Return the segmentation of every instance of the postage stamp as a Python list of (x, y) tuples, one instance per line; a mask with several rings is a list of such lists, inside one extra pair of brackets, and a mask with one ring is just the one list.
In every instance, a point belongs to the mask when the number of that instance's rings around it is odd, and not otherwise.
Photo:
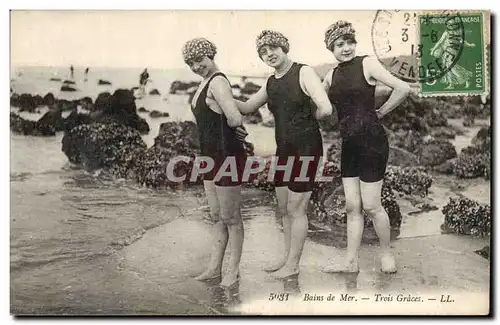
[(420, 96), (486, 95), (488, 91), (488, 81), (489, 71), (487, 62), (489, 45), (488, 20), (484, 12), (456, 11), (445, 10), (438, 11), (379, 10), (375, 16), (372, 27), (372, 43), (375, 54), (381, 63), (396, 77), (417, 87)]
[(420, 87), (422, 95), (431, 94), (484, 94), (487, 90), (487, 72), (483, 13), (465, 13), (450, 17), (440, 14), (426, 14), (418, 16), (419, 28), (419, 39), (422, 50), (420, 60), (420, 66), (429, 66), (432, 61), (442, 66), (443, 75), (433, 80), (426, 80), (420, 83)]

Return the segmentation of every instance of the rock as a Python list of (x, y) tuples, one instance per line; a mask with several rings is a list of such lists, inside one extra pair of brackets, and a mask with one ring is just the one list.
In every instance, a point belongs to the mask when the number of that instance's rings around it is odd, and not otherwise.
[(440, 127), (431, 128), (430, 135), (434, 138), (439, 139), (437, 138), (450, 139), (454, 139), (457, 134), (457, 131), (451, 128), (442, 126)]
[(453, 167), (453, 174), (460, 178), (472, 178), (483, 177), (490, 180), (491, 172), (491, 151), (489, 147), (479, 146), (470, 146), (463, 149), (454, 162)]
[(175, 94), (179, 92), (186, 92), (191, 89), (193, 88), (197, 88), (199, 86), (200, 82), (190, 82), (186, 83), (179, 81), (174, 81), (171, 85), (169, 92), (171, 94)]
[(34, 112), (37, 106), (37, 104), (35, 100), (31, 94), (26, 94), (24, 93), (20, 95), (14, 93), (10, 98), (10, 102), (11, 106), (18, 107), (20, 108), (20, 112), (26, 111), (29, 112)]
[(449, 141), (442, 139), (431, 139), (431, 140), (421, 145), (417, 152), (420, 164), (427, 166), (435, 166), (439, 165), (443, 163), (447, 160), (457, 157), (457, 154), (454, 146)]
[(95, 121), (99, 123), (116, 123), (125, 125), (135, 129), (142, 133), (146, 133), (150, 131), (149, 125), (147, 124), (146, 120), (138, 116), (135, 102), (135, 98), (132, 92), (127, 89), (117, 89), (109, 99), (107, 104), (105, 97), (102, 102), (102, 112), (96, 117)]
[(169, 117), (169, 113), (167, 112), (161, 112), (156, 110), (152, 110), (154, 111), (151, 111), (149, 115), (150, 115), (151, 119), (152, 118)]
[(63, 85), (60, 90), (63, 91), (72, 92), (77, 91), (77, 89), (69, 86)]
[(491, 126), (487, 127), (481, 127), (481, 128), (471, 142), (474, 146), (483, 147), (487, 150), (486, 148), (490, 149), (489, 148), (491, 143)]
[(10, 114), (10, 129), (15, 133), (17, 133), (23, 135), (32, 135), (35, 128), (35, 121), (32, 121), (26, 120), (22, 118), (18, 115), (12, 112)]
[(62, 116), (62, 110), (58, 109), (54, 109), (56, 110), (50, 110), (41, 117), (37, 122), (36, 128), (40, 130), (45, 130), (54, 129), (54, 131), (62, 131), (64, 128), (64, 120)]
[(55, 107), (56, 109), (60, 109), (64, 112), (65, 111), (72, 111), (76, 109), (77, 109), (77, 103), (73, 101), (70, 101), (62, 99), (58, 99), (57, 101), (56, 99)]
[(457, 158), (453, 158), (449, 160), (448, 160), (441, 164), (435, 167), (434, 166), (434, 170), (440, 173), (444, 174), (449, 175), (453, 174), (454, 167), (456, 163)]
[[(196, 154), (199, 154), (198, 129), (195, 123), (190, 121), (185, 121), (181, 122), (168, 122), (160, 124), (159, 134), (155, 139), (154, 145), (146, 151), (139, 164), (136, 170), (137, 181), (142, 184), (156, 188), (162, 188), (166, 187), (173, 188), (188, 184), (193, 184), (190, 180), (193, 164)], [(168, 178), (167, 171), (168, 162), (175, 156), (186, 156), (191, 158), (191, 162), (180, 162), (175, 165), (174, 174), (176, 176), (188, 175), (184, 182), (175, 182)], [(193, 183), (200, 184), (203, 176), (199, 175)]]
[(94, 121), (93, 120), (90, 115), (86, 114), (78, 113), (77, 110), (73, 110), (63, 121), (63, 125), (62, 128), (63, 130), (68, 132), (69, 131), (75, 127), (86, 124), (90, 124)]
[(74, 81), (70, 80), (65, 80), (64, 79), (63, 84), (69, 84), (73, 85), (76, 84)]
[(404, 167), (411, 167), (418, 166), (418, 160), (417, 156), (408, 151), (404, 149), (392, 146), (390, 146), (388, 162), (388, 165)]
[(113, 84), (109, 81), (101, 79), (98, 80), (98, 85), (111, 85)]
[(61, 80), (61, 78), (60, 78), (53, 77), (49, 79), (49, 81), (53, 81), (60, 82)]
[(444, 228), (452, 231), (457, 234), (475, 236), (487, 236), (491, 235), (491, 209), (489, 205), (481, 204), (476, 201), (471, 200), (467, 198), (450, 198), (448, 204), (443, 207), (442, 211), (445, 217)]
[(119, 124), (113, 123), (107, 124), (95, 123), (88, 125), (81, 125), (73, 128), (65, 134), (62, 140), (62, 150), (68, 158), (71, 163), (80, 165), (89, 170), (93, 170), (103, 168), (110, 170), (116, 175), (125, 176), (135, 168), (135, 162), (141, 157), (140, 153), (146, 149), (146, 145), (142, 139), (138, 131), (129, 127)]
[(39, 107), (37, 106), (42, 106), (44, 105), (44, 101), (42, 97), (41, 96), (37, 94), (38, 95), (33, 96), (33, 100), (36, 106)]
[(87, 96), (78, 100), (78, 105), (83, 109), (87, 110), (91, 112), (94, 111), (94, 104), (92, 98), (91, 98)]
[(143, 107), (140, 107), (138, 110), (138, 112), (150, 112), (148, 110)]
[(48, 107), (55, 105), (56, 101), (56, 100), (53, 94), (49, 92), (44, 96), (42, 101), (43, 103), (43, 105), (50, 106)]
[(159, 91), (156, 89), (152, 89), (149, 93), (149, 95), (161, 95)]
[(488, 245), (479, 250), (475, 250), (474, 252), (486, 259), (490, 260), (490, 246)]
[(241, 90), (241, 94), (245, 94), (250, 95), (254, 94), (263, 86), (260, 86), (251, 82), (246, 82), (242, 89)]
[(98, 95), (94, 103), (94, 109), (97, 111), (105, 111), (109, 110), (111, 103), (111, 94), (108, 92), (103, 92)]
[(384, 177), (384, 184), (396, 191), (410, 195), (417, 195), (423, 197), (427, 196), (428, 190), (432, 184), (432, 179), (431, 175), (427, 173), (425, 169), (421, 167), (407, 167), (403, 168), (390, 166), (388, 167)]
[(40, 124), (34, 121), (25, 120), (15, 113), (10, 113), (10, 127), (13, 132), (24, 135), (43, 136), (51, 136), (55, 135), (55, 130), (52, 126), (44, 124)]

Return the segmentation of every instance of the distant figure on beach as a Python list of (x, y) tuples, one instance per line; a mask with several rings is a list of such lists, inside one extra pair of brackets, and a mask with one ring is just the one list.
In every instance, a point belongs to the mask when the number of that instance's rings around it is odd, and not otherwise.
[(72, 64), (70, 67), (70, 78), (73, 79), (74, 77), (74, 68)]
[[(278, 206), (276, 213), (283, 220), (284, 249), (279, 259), (263, 269), (270, 273), (277, 279), (282, 279), (299, 274), (299, 264), (308, 230), (307, 207), (315, 184), (316, 172), (323, 155), (323, 141), (317, 120), (323, 119), (332, 113), (332, 106), (324, 89), (319, 77), (311, 67), (291, 60), (288, 56), (290, 46), (287, 38), (279, 32), (270, 30), (263, 30), (256, 40), (256, 48), (258, 56), (265, 64), (274, 69), (274, 74), (268, 77), (267, 82), (246, 102), (236, 101), (241, 114), (248, 114), (256, 111), (266, 103), (277, 125), (275, 130), (277, 150), (275, 155), (279, 166), (288, 166), (287, 171), (275, 172), (274, 183)], [(307, 157), (308, 162), (302, 161)]]
[(86, 83), (88, 79), (89, 67), (87, 67), (84, 72), (84, 80)]
[[(231, 85), (225, 74), (220, 71), (214, 60), (217, 50), (215, 45), (207, 39), (201, 38), (195, 38), (185, 44), (182, 51), (184, 61), (194, 73), (203, 78), (191, 104), (191, 110), (194, 114), (199, 131), (199, 138), (202, 156), (211, 158), (214, 164), (211, 170), (204, 174), (204, 181), (205, 194), (209, 204), (213, 225), (214, 242), (211, 246), (211, 256), (210, 261), (204, 272), (196, 277), (197, 281), (217, 279), (221, 276), (222, 267), (226, 248), (229, 242), (229, 252), (228, 271), (222, 278), (220, 286), (229, 287), (236, 283), (239, 277), (239, 268), (244, 238), (244, 231), (240, 208), (242, 175), (246, 160), (246, 153), (242, 143), (247, 134), (242, 125), (242, 117), (232, 96)], [(219, 175), (219, 169), (224, 169), (226, 159), (233, 161), (238, 175), (234, 175), (236, 179), (227, 175)]]
[(140, 92), (141, 96), (144, 96), (146, 93), (146, 85), (149, 80), (149, 74), (147, 70), (147, 68), (145, 68), (143, 72), (140, 75), (140, 82), (139, 80), (140, 88)]

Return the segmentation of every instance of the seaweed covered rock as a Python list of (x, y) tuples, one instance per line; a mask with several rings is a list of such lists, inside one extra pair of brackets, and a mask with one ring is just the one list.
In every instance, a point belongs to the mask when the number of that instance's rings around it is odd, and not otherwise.
[(49, 124), (39, 123), (35, 121), (26, 120), (14, 113), (10, 113), (10, 129), (14, 132), (22, 135), (45, 136), (54, 136), (56, 131), (54, 126)]
[(390, 146), (389, 149), (388, 165), (396, 166), (405, 167), (417, 166), (419, 164), (417, 156), (409, 152), (404, 149), (392, 146)]
[[(201, 175), (197, 176), (194, 181), (191, 181), (191, 174), (195, 157), (200, 152), (200, 148), (198, 138), (198, 129), (195, 123), (190, 121), (184, 121), (180, 122), (166, 122), (161, 124), (159, 134), (155, 139), (154, 145), (146, 150), (144, 154), (140, 159), (141, 162), (135, 170), (136, 178), (139, 183), (156, 188), (163, 188), (167, 187), (174, 188), (187, 183), (200, 183), (202, 179)], [(172, 158), (181, 156), (189, 157), (190, 161), (177, 161), (173, 166), (173, 175), (176, 177), (186, 176), (183, 182), (178, 181), (169, 177), (167, 167)]]
[(441, 126), (439, 127), (432, 128), (430, 132), (430, 135), (434, 138), (439, 139), (437, 138), (448, 139), (454, 139), (458, 132), (450, 127)]
[(471, 142), (474, 146), (477, 146), (482, 148), (485, 150), (489, 150), (489, 148), (491, 144), (491, 126), (487, 127), (482, 127), (478, 132)]
[(37, 127), (42, 129), (46, 129), (53, 128), (56, 132), (64, 130), (64, 126), (65, 120), (62, 116), (62, 110), (58, 109), (54, 109), (56, 110), (50, 110), (41, 117), (37, 122)]
[(141, 118), (137, 113), (137, 108), (135, 102), (135, 98), (132, 92), (127, 89), (117, 89), (109, 99), (106, 93), (102, 93), (102, 104), (98, 104), (98, 98), (95, 103), (96, 109), (101, 109), (100, 114), (95, 119), (96, 122), (105, 124), (114, 123), (118, 123), (135, 129), (142, 133), (146, 133), (150, 131), (150, 128), (145, 119)]
[(395, 147), (402, 148), (411, 153), (415, 153), (422, 144), (423, 140), (422, 136), (419, 132), (412, 130), (399, 130), (392, 133), (389, 137), (389, 141), (390, 145)]
[(425, 168), (421, 167), (409, 167), (403, 168), (391, 166), (387, 168), (384, 179), (384, 184), (396, 191), (411, 195), (418, 195), (422, 197), (427, 196), (428, 190), (432, 184), (432, 176), (426, 172)]
[(95, 110), (102, 111), (108, 110), (111, 104), (111, 93), (107, 92), (102, 92), (101, 94), (100, 92), (96, 99), (94, 105)]
[(457, 157), (457, 154), (454, 146), (448, 141), (444, 139), (432, 139), (420, 145), (420, 147), (417, 151), (417, 155), (419, 159), (420, 164), (427, 166), (436, 166), (441, 164), (450, 159)]
[(456, 159), (453, 164), (453, 174), (460, 178), (470, 178), (483, 177), (490, 180), (491, 174), (491, 153), (489, 147), (485, 148), (484, 146), (470, 146), (463, 149)]
[(73, 110), (63, 121), (62, 130), (66, 131), (70, 131), (73, 128), (80, 125), (87, 124), (91, 124), (93, 121), (90, 115), (86, 114), (78, 113), (78, 111), (77, 110)]
[(157, 90), (159, 89), (154, 88), (156, 89), (152, 89), (149, 93), (149, 95), (161, 95), (159, 91)]
[[(191, 175), (195, 159), (195, 155), (194, 151), (187, 148), (182, 148), (182, 152), (176, 151), (173, 147), (169, 148), (158, 146), (154, 146), (144, 151), (139, 159), (139, 163), (136, 164), (135, 171), (136, 180), (141, 184), (148, 187), (159, 188), (177, 188), (186, 184), (201, 184), (202, 178), (200, 174), (192, 182)], [(172, 160), (174, 157), (185, 156), (188, 160)], [(179, 150), (179, 143), (177, 147)]]
[(442, 208), (445, 219), (443, 226), (442, 225), (443, 230), (463, 235), (478, 236), (491, 235), (491, 209), (489, 205), (481, 204), (476, 201), (471, 200), (467, 198), (450, 198), (449, 203)]
[(34, 112), (37, 107), (37, 102), (36, 102), (34, 97), (30, 94), (24, 93), (20, 95), (19, 95), (15, 93), (11, 95), (10, 100), (10, 105), (14, 107), (18, 107), (20, 108), (19, 112), (25, 111), (30, 112)]
[(88, 125), (82, 125), (75, 127), (65, 134), (62, 140), (62, 150), (68, 158), (71, 163), (80, 165), (87, 169), (92, 170), (101, 168), (119, 170), (119, 174), (127, 174), (123, 169), (128, 166), (123, 157), (135, 156), (133, 154), (136, 150), (141, 148), (145, 149), (146, 145), (142, 139), (138, 131), (124, 125), (115, 123), (107, 124), (95, 123)]

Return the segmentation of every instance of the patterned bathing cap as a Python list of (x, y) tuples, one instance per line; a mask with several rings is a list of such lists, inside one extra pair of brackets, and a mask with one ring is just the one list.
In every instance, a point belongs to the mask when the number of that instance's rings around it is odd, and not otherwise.
[(214, 58), (217, 52), (217, 48), (213, 43), (208, 40), (204, 38), (195, 38), (185, 43), (182, 50), (182, 54), (185, 62), (187, 63), (196, 59), (199, 59), (205, 56), (209, 57), (210, 59)]
[(288, 53), (290, 46), (287, 38), (281, 33), (276, 31), (268, 30), (263, 30), (259, 35), (256, 40), (256, 47), (258, 52), (261, 47), (267, 45), (274, 46), (278, 46), (282, 48), (285, 53)]
[(325, 42), (326, 46), (330, 51), (331, 49), (334, 41), (340, 37), (346, 35), (355, 35), (355, 31), (352, 26), (352, 24), (346, 21), (341, 21), (336, 22), (328, 27), (325, 33)]

